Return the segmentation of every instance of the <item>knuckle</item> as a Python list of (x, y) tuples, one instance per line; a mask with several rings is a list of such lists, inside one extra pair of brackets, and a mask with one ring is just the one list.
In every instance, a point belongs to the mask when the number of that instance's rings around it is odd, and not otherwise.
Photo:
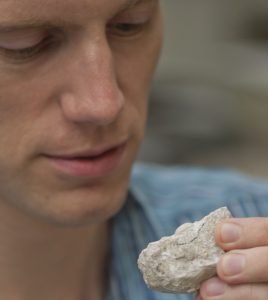
[(259, 218), (261, 219), (260, 224), (262, 230), (260, 230), (260, 240), (264, 242), (266, 245), (268, 242), (268, 218)]
[(251, 284), (247, 285), (246, 295), (248, 295), (248, 299), (256, 299), (256, 295), (254, 294), (256, 294), (255, 289), (253, 285), (254, 284)]
[(257, 218), (239, 219), (238, 218), (238, 222), (242, 227), (242, 229), (240, 238), (237, 243), (232, 245), (232, 249), (239, 248), (249, 248), (259, 246), (264, 246), (268, 245), (268, 218), (258, 217)]
[(268, 298), (268, 284), (248, 284), (244, 290), (244, 293), (243, 293), (248, 300), (267, 300)]
[[(230, 286), (230, 288), (226, 296), (226, 300), (228, 299), (237, 300), (242, 300), (240, 299), (247, 300), (263, 300), (263, 298), (259, 298), (257, 295), (256, 289), (254, 285), (252, 284), (246, 284), (248, 285), (244, 285)], [(225, 300), (225, 298), (223, 299)]]
[(267, 282), (268, 280), (268, 259), (267, 261), (268, 253), (268, 247), (259, 247), (247, 250), (246, 249), (247, 258), (247, 262), (244, 274), (245, 280), (245, 281), (250, 282), (250, 281), (259, 282)]

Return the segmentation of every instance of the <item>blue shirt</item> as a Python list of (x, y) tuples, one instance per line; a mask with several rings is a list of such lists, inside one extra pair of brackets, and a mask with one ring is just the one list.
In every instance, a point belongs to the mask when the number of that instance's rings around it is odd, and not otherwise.
[(176, 166), (172, 167), (153, 165), (136, 164), (133, 169), (128, 195), (125, 205), (113, 219), (113, 228), (109, 285), (107, 300), (193, 300), (195, 296), (187, 294), (166, 294), (150, 290), (145, 284), (141, 274), (137, 267), (138, 256), (142, 249), (146, 247), (148, 243), (159, 239), (163, 236), (172, 235), (178, 226), (186, 222), (192, 222), (200, 219), (211, 211), (226, 205), (235, 217), (250, 217), (255, 216), (268, 217), (268, 181), (254, 179), (236, 172), (227, 170), (180, 167)]

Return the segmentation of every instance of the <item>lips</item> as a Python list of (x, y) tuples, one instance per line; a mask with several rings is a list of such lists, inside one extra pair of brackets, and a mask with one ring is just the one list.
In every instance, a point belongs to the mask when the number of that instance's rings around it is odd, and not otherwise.
[(118, 168), (123, 158), (125, 151), (126, 146), (126, 142), (119, 144), (115, 146), (105, 147), (93, 150), (73, 152), (72, 154), (52, 155), (46, 156), (46, 158), (52, 167), (58, 172), (63, 173), (70, 176), (79, 177), (86, 177), (90, 179), (94, 179), (104, 177), (114, 172), (116, 168)]

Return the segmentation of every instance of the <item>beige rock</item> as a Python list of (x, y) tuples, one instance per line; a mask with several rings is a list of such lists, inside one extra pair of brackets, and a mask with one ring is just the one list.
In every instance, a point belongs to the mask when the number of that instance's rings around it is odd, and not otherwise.
[(150, 243), (147, 248), (142, 251), (138, 260), (138, 268), (142, 271), (146, 284), (151, 288), (162, 292), (175, 293), (195, 293), (200, 287), (201, 282), (210, 278), (216, 274), (216, 265), (219, 259), (225, 252), (216, 245), (214, 237), (215, 224), (221, 220), (231, 217), (231, 214), (227, 208), (223, 207), (211, 213), (199, 221), (192, 223), (186, 223), (180, 226), (172, 236), (162, 238), (158, 241)]

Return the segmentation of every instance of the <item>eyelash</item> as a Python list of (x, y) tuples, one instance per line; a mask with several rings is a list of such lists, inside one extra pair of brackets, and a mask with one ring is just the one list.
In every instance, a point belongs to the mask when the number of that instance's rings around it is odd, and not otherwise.
[[(52, 36), (48, 36), (43, 40), (39, 43), (30, 47), (18, 49), (14, 49), (0, 48), (0, 52), (6, 57), (15, 60), (22, 61), (30, 59), (53, 47), (56, 43), (54, 38)], [(113, 36), (124, 37), (131, 37), (135, 36), (142, 31), (145, 26), (146, 26), (148, 22), (138, 23), (130, 23), (124, 22), (126, 23), (117, 23), (108, 25), (107, 32)]]
[(139, 33), (145, 28), (148, 23), (148, 21), (141, 23), (128, 23), (126, 22), (122, 23), (112, 24), (108, 26), (108, 32), (113, 35), (115, 35), (121, 37), (130, 37), (135, 36)]
[(54, 44), (55, 46), (55, 41), (53, 37), (52, 36), (48, 36), (39, 43), (30, 47), (18, 49), (13, 49), (1, 48), (0, 50), (3, 54), (5, 56), (12, 59), (17, 60), (26, 60), (31, 58), (37, 55), (43, 51), (52, 48)]

